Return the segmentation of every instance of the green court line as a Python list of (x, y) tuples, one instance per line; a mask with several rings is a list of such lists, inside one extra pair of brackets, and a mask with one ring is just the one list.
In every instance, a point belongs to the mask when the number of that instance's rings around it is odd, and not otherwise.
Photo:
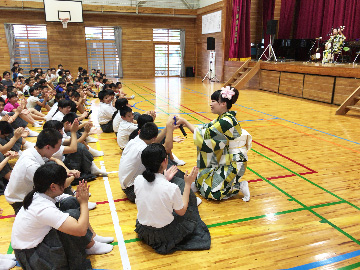
[(322, 190), (342, 201), (346, 202), (348, 204), (358, 210), (360, 210), (360, 207), (359, 207), (344, 199), (330, 191), (324, 188), (308, 179), (301, 175), (286, 167), (277, 162), (270, 158), (253, 149), (250, 149), (265, 158), (276, 164), (281, 167), (285, 169), (299, 177), (313, 185)]
[[(319, 214), (311, 209), (312, 208), (308, 207), (292, 196), (287, 193), (267, 179), (251, 169), (251, 168), (248, 167), (249, 170), (268, 183), (277, 189), (284, 194), (289, 197), (302, 206), (309, 209), (307, 209), (307, 210), (316, 216), (322, 221), (324, 221), (339, 232), (341, 233), (359, 245), (360, 245), (360, 241), (355, 238), (337, 226)], [(341, 200), (341, 201), (346, 203), (346, 201), (345, 200)]]
[[(190, 117), (204, 124), (204, 122), (203, 122), (190, 114), (188, 114), (188, 113), (184, 111), (179, 108), (178, 108), (169, 102), (163, 99), (147, 90), (143, 89), (142, 87), (137, 85), (133, 83), (132, 84), (141, 89), (144, 91), (145, 91), (150, 94), (164, 102), (178, 110), (182, 112), (187, 114)], [(131, 90), (135, 92), (135, 91), (128, 86)], [(170, 114), (166, 112), (166, 114), (170, 115)], [(156, 106), (156, 107), (160, 108), (157, 106)], [(171, 101), (170, 98), (169, 100)]]
[(13, 253), (13, 249), (11, 245), (11, 243), (10, 243), (7, 253), (8, 254), (12, 254)]
[(360, 268), (360, 262), (356, 262), (358, 263), (354, 263), (354, 264), (339, 268), (336, 270), (350, 270), (358, 268)]

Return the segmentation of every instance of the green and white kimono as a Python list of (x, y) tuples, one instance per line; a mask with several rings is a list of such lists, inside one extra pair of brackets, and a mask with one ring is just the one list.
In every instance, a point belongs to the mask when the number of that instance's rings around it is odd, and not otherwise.
[(196, 128), (194, 131), (194, 142), (197, 147), (197, 165), (199, 169), (198, 177), (195, 182), (200, 194), (207, 199), (219, 200), (231, 197), (239, 192), (241, 179), (245, 172), (247, 165), (247, 157), (242, 153), (241, 149), (243, 145), (241, 141), (241, 136), (242, 130), (240, 124), (237, 120), (235, 111), (230, 111), (221, 115), (216, 119), (209, 123)]

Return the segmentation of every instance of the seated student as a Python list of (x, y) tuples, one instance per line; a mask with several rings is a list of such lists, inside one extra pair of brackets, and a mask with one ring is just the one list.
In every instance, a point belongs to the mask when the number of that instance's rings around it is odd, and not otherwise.
[[(87, 143), (88, 142), (94, 142), (98, 140), (90, 137), (89, 134), (92, 126), (92, 122), (88, 122), (81, 125), (84, 127), (84, 130), (82, 131), (79, 130), (77, 133), (78, 142), (84, 144), (91, 154), (95, 157), (103, 156), (104, 152), (103, 151), (99, 151), (90, 147)], [(77, 119), (79, 120), (78, 116), (75, 113), (71, 112), (64, 116), (62, 122), (64, 126), (64, 131), (67, 136), (69, 136), (70, 128), (76, 118)]]
[(120, 114), (123, 121), (120, 122), (119, 128), (117, 134), (117, 142), (121, 150), (122, 149), (123, 150), (128, 142), (129, 142), (129, 136), (132, 132), (138, 128), (137, 124), (133, 123), (134, 115), (133, 117), (132, 109), (129, 107), (125, 106), (124, 108), (120, 110)]
[(117, 88), (119, 92), (119, 96), (120, 98), (124, 98), (129, 99), (127, 100), (134, 99), (135, 97), (135, 95), (130, 96), (132, 97), (127, 97), (127, 95), (122, 89), (122, 84), (121, 82), (117, 82), (116, 85)]
[(52, 120), (52, 116), (57, 112), (58, 108), (58, 102), (63, 99), (65, 99), (63, 93), (56, 93), (55, 98), (54, 104), (51, 108), (50, 110), (45, 117), (45, 121), (49, 121)]
[[(14, 151), (8, 151), (4, 154), (0, 153), (0, 195), (3, 195), (5, 190), (5, 188), (9, 180), (11, 173), (12, 168), (11, 167), (8, 162), (10, 160), (18, 157), (18, 153)], [(0, 266), (1, 264), (1, 254), (0, 256)], [(1, 215), (1, 208), (0, 210), (0, 217)]]
[(1, 82), (5, 88), (11, 86), (13, 86), (13, 82), (10, 77), (10, 72), (6, 71), (4, 72), (3, 73), (3, 80)]
[[(56, 120), (50, 120), (44, 124), (44, 128), (52, 128), (58, 130), (63, 136), (63, 141), (59, 151), (54, 154), (53, 157), (62, 160), (68, 168), (73, 170), (77, 170), (81, 172), (80, 178), (84, 178), (85, 180), (94, 179), (100, 175), (106, 176), (107, 175), (106, 171), (100, 170), (96, 165), (93, 160), (94, 160), (93, 156), (84, 144), (82, 144), (81, 138), (78, 140), (76, 132), (73, 135), (74, 129), (74, 124), (78, 119), (74, 119), (70, 127), (71, 137), (69, 138), (64, 132), (64, 124)], [(84, 134), (88, 133), (92, 126), (89, 122), (85, 127)]]
[(159, 143), (163, 140), (166, 134), (165, 145), (167, 152), (170, 152), (172, 148), (172, 143), (173, 131), (175, 127), (173, 117), (169, 117), (165, 128), (158, 135), (158, 129), (155, 123), (147, 123), (142, 127), (140, 131), (139, 136), (129, 142), (126, 146), (121, 156), (119, 167), (119, 172), (118, 174), (120, 183), (123, 191), (131, 202), (135, 202), (134, 185), (134, 179), (144, 171), (145, 169), (141, 162), (141, 155), (142, 151), (146, 148), (146, 146), (155, 142)]
[(29, 91), (30, 96), (27, 100), (27, 105), (26, 105), (28, 109), (32, 108), (37, 110), (41, 112), (41, 108), (44, 107), (50, 110), (49, 104), (48, 106), (47, 103), (49, 100), (49, 95), (47, 94), (45, 94), (44, 99), (43, 97), (42, 102), (39, 97), (38, 98), (40, 92), (39, 88), (35, 87), (31, 87)]
[(76, 171), (68, 170), (65, 166), (62, 161), (52, 158), (52, 155), (59, 150), (61, 143), (62, 136), (58, 131), (51, 129), (45, 129), (40, 132), (35, 146), (24, 151), (14, 167), (4, 194), (7, 201), (13, 208), (16, 214), (17, 214), (21, 207), (26, 194), (32, 190), (33, 184), (33, 177), (36, 169), (50, 159), (65, 167), (69, 176), (65, 186), (68, 187), (72, 181), (80, 176), (80, 172)]
[(27, 126), (28, 124), (29, 123), (19, 117), (24, 107), (20, 106), (14, 111), (16, 112), (6, 112), (3, 110), (5, 106), (5, 102), (0, 96), (0, 113), (1, 121), (6, 121), (15, 129), (22, 127), (24, 128), (26, 134), (24, 135), (25, 134), (21, 135), (26, 137), (25, 135), (32, 137), (36, 137), (38, 134), (37, 132), (30, 130)]
[(103, 132), (108, 133), (114, 132), (113, 127), (113, 121), (112, 117), (116, 110), (112, 103), (114, 99), (112, 95), (112, 91), (105, 90), (99, 92), (98, 96), (100, 100), (100, 105), (98, 113), (98, 121)]
[[(64, 197), (63, 192), (66, 181), (67, 174), (65, 168), (57, 164), (45, 164), (36, 169), (34, 176), (34, 186), (24, 199), (24, 205), (20, 210), (14, 221), (11, 238), (11, 243), (15, 253), (16, 258), (23, 269), (92, 269), (90, 261), (86, 259), (86, 254), (104, 254), (109, 252), (113, 249), (112, 245), (97, 242), (89, 224), (89, 211), (87, 207), (89, 196), (89, 188), (86, 182), (80, 182), (76, 193), (76, 199), (73, 197)], [(59, 208), (54, 204), (59, 201)]]
[[(116, 134), (118, 130), (120, 123), (122, 120), (120, 113), (121, 109), (127, 106), (127, 107), (131, 107), (131, 106), (126, 98), (120, 98), (115, 101), (115, 107), (117, 111), (113, 114), (112, 119), (113, 117), (113, 129)], [(134, 123), (135, 123), (140, 115), (141, 114), (137, 112), (133, 112), (134, 118)]]
[(10, 124), (8, 122), (4, 121), (0, 121), (0, 152), (4, 154), (8, 151), (11, 150), (19, 153), (20, 155), (21, 151), (19, 150), (25, 150), (29, 148), (33, 148), (35, 145), (34, 143), (27, 141), (22, 137), (23, 131), (24, 133), (24, 128), (20, 127), (18, 128), (14, 131)]
[(56, 120), (61, 122), (63, 119), (63, 117), (71, 111), (71, 107), (72, 103), (71, 100), (63, 99), (58, 102), (58, 108), (57, 110), (51, 118), (52, 120)]
[(176, 173), (176, 169), (165, 170), (168, 166), (168, 161), (165, 148), (160, 144), (155, 143), (149, 145), (142, 151), (141, 160), (146, 170), (141, 175), (137, 176), (134, 182), (134, 190), (136, 197), (135, 203), (138, 211), (135, 231), (140, 239), (155, 250), (158, 254), (168, 254), (178, 250), (206, 250), (210, 249), (211, 239), (209, 231), (206, 225), (201, 219), (197, 209), (196, 197), (190, 190), (191, 185), (194, 181), (199, 170), (195, 166), (189, 175), (186, 171), (183, 181), (170, 182)]

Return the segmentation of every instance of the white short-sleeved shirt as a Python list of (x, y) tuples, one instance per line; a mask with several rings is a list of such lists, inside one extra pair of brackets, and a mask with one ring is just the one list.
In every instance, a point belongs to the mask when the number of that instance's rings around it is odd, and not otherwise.
[(54, 153), (52, 157), (56, 158), (62, 161), (63, 161), (65, 157), (64, 156), (63, 151), (64, 153), (65, 146), (61, 145), (59, 149), (56, 153)]
[(45, 117), (45, 120), (48, 121), (52, 120), (52, 118), (58, 108), (58, 103), (55, 103), (51, 108), (50, 110)]
[(35, 171), (49, 159), (41, 156), (35, 148), (31, 148), (24, 151), (16, 163), (11, 174), (9, 181), (4, 193), (6, 199), (9, 204), (12, 204), (16, 202), (23, 202), (25, 197), (33, 188), (33, 179)]
[(125, 147), (129, 141), (129, 137), (132, 132), (138, 128), (138, 125), (127, 121), (121, 121), (117, 132), (117, 142), (120, 148), (122, 149), (126, 148)]
[(35, 107), (40, 100), (39, 98), (34, 96), (30, 96), (27, 100), (27, 105), (25, 106), (29, 109), (30, 108), (35, 108)]
[(62, 122), (63, 118), (65, 115), (60, 111), (58, 111), (52, 118), (51, 120), (56, 120)]
[(120, 160), (118, 176), (122, 189), (125, 189), (133, 185), (136, 177), (144, 172), (145, 168), (141, 161), (141, 157), (142, 151), (148, 146), (145, 142), (137, 136), (137, 137), (131, 140), (126, 146), (123, 152)]
[(30, 86), (29, 85), (25, 85), (23, 89), (23, 92), (28, 92), (29, 94)]
[(11, 244), (14, 249), (28, 249), (33, 248), (39, 245), (52, 228), (58, 229), (64, 222), (70, 214), (61, 212), (55, 205), (55, 200), (43, 193), (35, 193), (32, 202), (27, 210), (22, 207), (16, 217), (13, 225), (11, 239)]
[(116, 108), (111, 105), (113, 104), (108, 104), (101, 102), (100, 101), (100, 105), (98, 113), (98, 121), (100, 125), (107, 124), (110, 120), (111, 122), (112, 117), (114, 113), (115, 111), (116, 113)]
[(137, 206), (138, 212), (137, 218), (140, 224), (157, 228), (161, 228), (171, 223), (174, 219), (173, 210), (180, 210), (184, 207), (181, 192), (177, 185), (168, 181), (163, 174), (156, 173), (154, 182), (149, 182), (141, 175), (137, 176), (134, 182), (134, 189), (136, 197), (135, 202)]
[(114, 118), (113, 121), (113, 130), (116, 132), (118, 132), (119, 126), (122, 121), (124, 121), (121, 117), (120, 112), (118, 112)]

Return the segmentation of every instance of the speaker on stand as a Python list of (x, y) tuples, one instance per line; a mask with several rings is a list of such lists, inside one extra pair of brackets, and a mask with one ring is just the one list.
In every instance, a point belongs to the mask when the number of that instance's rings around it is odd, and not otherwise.
[(211, 81), (215, 81), (219, 82), (215, 74), (215, 54), (216, 56), (215, 49), (215, 38), (213, 37), (207, 37), (207, 50), (210, 51), (209, 60), (209, 69), (202, 81), (202, 82), (207, 78)]
[[(270, 41), (268, 45), (265, 49), (259, 59), (261, 59), (263, 55), (269, 62), (273, 57), (276, 62), (277, 60), (274, 49), (273, 50), (272, 44), (277, 31), (277, 27), (278, 21), (276, 20), (268, 20), (267, 23), (266, 34), (270, 35)], [(268, 52), (268, 57), (266, 54), (267, 50)]]

